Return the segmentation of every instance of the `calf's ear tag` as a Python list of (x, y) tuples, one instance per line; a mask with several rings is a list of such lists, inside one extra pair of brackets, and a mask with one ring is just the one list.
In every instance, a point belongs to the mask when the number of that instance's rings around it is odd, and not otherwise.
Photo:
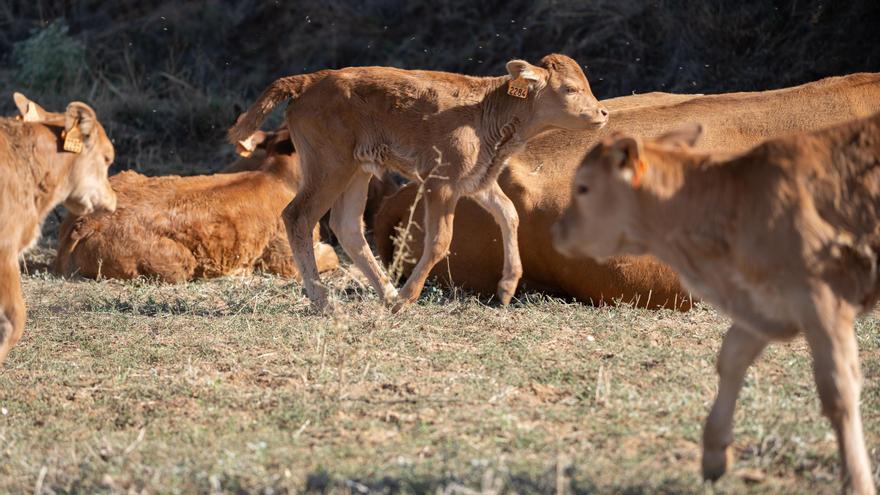
[(635, 164), (634, 171), (631, 183), (633, 188), (637, 188), (640, 187), (643, 178), (648, 169), (648, 164), (643, 158), (639, 158)]
[(528, 95), (529, 85), (528, 81), (521, 76), (511, 81), (510, 80), (508, 88), (508, 94), (515, 97), (522, 98), (527, 98)]
[(81, 132), (78, 123), (76, 121), (70, 130), (62, 132), (63, 142), (63, 150), (74, 153), (82, 153), (84, 145)]

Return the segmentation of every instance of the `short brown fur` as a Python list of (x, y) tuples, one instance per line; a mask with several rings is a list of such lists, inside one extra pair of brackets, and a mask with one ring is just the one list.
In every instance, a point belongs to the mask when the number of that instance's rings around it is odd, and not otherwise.
[[(504, 303), (510, 299), (522, 272), (515, 240), (518, 220), (512, 204), (495, 182), (510, 155), (539, 133), (552, 128), (585, 128), (604, 124), (608, 112), (598, 104), (578, 63), (563, 55), (547, 55), (537, 67), (520, 60), (509, 61), (506, 77), (479, 78), (441, 72), (411, 71), (378, 67), (350, 68), (282, 78), (272, 84), (230, 131), (231, 142), (240, 143), (253, 133), (271, 109), (283, 100), (292, 99), (284, 116), (303, 164), (304, 187), (285, 211), (284, 217), (297, 264), (302, 271), (306, 292), (317, 309), (327, 305), (327, 290), (319, 281), (307, 235), (321, 216), (332, 207), (331, 225), (346, 252), (386, 302), (396, 302), (395, 311), (417, 298), (432, 267), (445, 255), (450, 242), (455, 206), (461, 196), (474, 196), (490, 211), (505, 233), (506, 266), (497, 290)], [(361, 222), (370, 174), (390, 169), (407, 177), (427, 179), (424, 239), (427, 249), (399, 295), (374, 258), (364, 237)], [(508, 82), (519, 77), (529, 82), (529, 95), (524, 100), (507, 94)]]
[[(82, 216), (69, 215), (62, 224), (58, 252), (53, 268), (58, 274), (127, 279), (143, 276), (171, 283), (236, 274), (250, 274), (256, 269), (298, 279), (280, 213), (293, 197), (300, 180), (299, 162), (285, 133), (267, 135), (256, 158), (260, 161), (256, 170), (205, 176), (181, 177), (177, 176), (147, 177), (128, 170), (109, 179), (119, 196), (119, 206), (114, 213)], [(320, 272), (331, 270), (338, 266), (338, 259), (331, 246), (318, 242), (317, 228), (314, 233)], [(254, 167), (253, 163), (237, 163), (237, 167)]]
[[(61, 202), (69, 209), (84, 213), (103, 210), (113, 211), (117, 200), (107, 180), (107, 171), (114, 158), (113, 146), (92, 109), (83, 103), (75, 102), (69, 104), (65, 113), (49, 113), (17, 92), (14, 98), (23, 116), (16, 118), (0, 118), (0, 365), (4, 361), (10, 350), (21, 337), (25, 320), (25, 306), (21, 291), (18, 257), (37, 242), (42, 223), (49, 212)], [(77, 128), (83, 139), (83, 149), (79, 154), (62, 150), (63, 134)]]
[[(550, 227), (569, 204), (569, 187), (574, 171), (585, 153), (599, 138), (617, 130), (654, 137), (691, 119), (706, 123), (705, 134), (698, 144), (701, 149), (744, 150), (763, 139), (797, 130), (810, 130), (880, 111), (880, 74), (854, 74), (849, 76), (829, 78), (795, 87), (763, 92), (710, 95), (676, 95), (653, 93), (608, 99), (602, 102), (613, 112), (608, 125), (600, 131), (555, 131), (530, 141), (523, 152), (511, 158), (509, 167), (499, 178), (499, 184), (515, 205), (520, 217), (520, 248), (523, 266), (523, 286), (596, 304), (618, 299), (645, 307), (689, 308), (691, 295), (682, 288), (673, 271), (650, 256), (615, 257), (602, 264), (588, 258), (570, 259), (555, 251), (551, 244)], [(440, 262), (431, 274), (447, 284), (450, 274), (454, 284), (485, 294), (494, 293), (494, 281), (501, 275), (504, 257), (499, 229), (487, 223), (491, 217), (473, 202), (466, 199), (459, 205), (449, 257)], [(415, 195), (414, 186), (409, 186), (384, 202), (375, 221), (376, 249), (386, 263), (392, 259), (394, 228), (404, 223)], [(417, 257), (421, 251), (421, 239), (415, 238), (409, 248)]]
[(845, 489), (864, 495), (875, 492), (859, 411), (861, 376), (853, 324), (856, 316), (872, 309), (880, 296), (880, 115), (825, 129), (772, 140), (734, 158), (690, 151), (687, 147), (699, 136), (700, 126), (691, 126), (650, 141), (623, 134), (607, 137), (589, 153), (574, 177), (572, 203), (554, 229), (555, 246), (564, 251), (603, 259), (613, 255), (653, 253), (676, 270), (687, 286), (733, 319), (718, 357), (719, 392), (704, 429), (703, 474), (714, 481), (728, 469), (734, 406), (747, 369), (769, 342), (805, 335), (813, 356), (815, 379), (825, 415), (830, 419), (838, 438)]

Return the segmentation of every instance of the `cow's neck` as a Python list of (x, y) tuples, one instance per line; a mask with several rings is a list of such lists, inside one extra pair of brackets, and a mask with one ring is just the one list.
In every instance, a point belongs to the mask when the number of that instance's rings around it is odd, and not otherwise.
[(723, 210), (719, 204), (725, 200), (725, 195), (717, 188), (723, 185), (719, 175), (722, 167), (717, 166), (708, 154), (683, 152), (671, 161), (649, 165), (650, 169), (638, 193), (638, 209), (640, 213), (633, 229), (635, 239), (670, 264), (675, 265), (677, 260), (667, 259), (684, 248), (690, 247), (706, 252), (718, 249), (717, 244), (723, 241), (716, 232), (718, 226), (712, 221), (716, 212)]
[(486, 94), (481, 103), (478, 115), (481, 140), (481, 150), (482, 160), (494, 164), (502, 164), (513, 154), (521, 150), (530, 137), (541, 131), (533, 127), (531, 117), (534, 112), (534, 96), (524, 99), (518, 98), (507, 94), (509, 77), (490, 78)]
[[(34, 205), (41, 222), (56, 205), (64, 201), (71, 194), (70, 174), (77, 156), (76, 154), (60, 150), (60, 130), (47, 126), (48, 132), (44, 132), (39, 136), (37, 144), (37, 156), (32, 156), (30, 169), (33, 188)], [(48, 157), (45, 159), (38, 158), (39, 156)]]

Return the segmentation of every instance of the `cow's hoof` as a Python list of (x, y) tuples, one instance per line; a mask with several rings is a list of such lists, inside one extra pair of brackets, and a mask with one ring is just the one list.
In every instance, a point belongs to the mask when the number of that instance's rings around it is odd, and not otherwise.
[(516, 290), (518, 284), (518, 280), (510, 281), (506, 281), (502, 280), (498, 285), (497, 290), (497, 295), (502, 305), (508, 305), (511, 301)]
[(386, 287), (384, 297), (381, 298), (385, 307), (391, 307), (395, 306), (399, 299), (399, 295), (397, 289), (390, 285)]
[(729, 465), (733, 463), (732, 449), (727, 448), (719, 450), (704, 450), (702, 458), (702, 473), (704, 480), (715, 482), (726, 472)]
[(398, 314), (399, 312), (410, 304), (408, 301), (398, 301), (392, 306), (391, 311), (392, 314)]

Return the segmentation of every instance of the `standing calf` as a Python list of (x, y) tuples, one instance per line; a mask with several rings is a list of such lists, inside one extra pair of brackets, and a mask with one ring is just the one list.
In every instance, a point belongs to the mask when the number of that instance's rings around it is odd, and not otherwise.
[[(617, 130), (648, 137), (657, 136), (679, 127), (684, 123), (697, 121), (707, 125), (697, 147), (706, 150), (744, 151), (767, 139), (795, 132), (810, 131), (868, 116), (880, 111), (880, 73), (861, 73), (828, 78), (798, 86), (767, 91), (710, 95), (677, 95), (653, 93), (606, 99), (602, 102), (611, 112), (608, 125), (601, 129), (549, 132), (530, 141), (522, 152), (510, 158), (508, 168), (497, 178), (501, 188), (514, 204), (519, 216), (519, 245), (523, 269), (522, 285), (592, 303), (610, 302), (616, 299), (649, 307), (688, 308), (689, 294), (681, 286), (674, 272), (651, 256), (621, 256), (599, 263), (590, 258), (568, 259), (552, 249), (550, 229), (570, 202), (570, 186), (574, 173), (587, 151), (603, 137)], [(464, 287), (491, 295), (502, 272), (503, 255), (499, 228), (484, 223), (492, 218), (471, 200), (463, 199), (457, 207), (450, 255), (431, 271), (442, 283)], [(406, 224), (417, 185), (408, 185), (401, 192), (385, 201), (375, 221), (376, 250), (387, 263), (394, 254), (395, 227)], [(417, 256), (422, 250), (421, 239), (415, 238), (409, 243), (410, 251)]]
[(108, 181), (107, 171), (114, 158), (114, 149), (93, 109), (81, 102), (71, 102), (63, 114), (50, 114), (17, 92), (14, 98), (24, 117), (15, 119), (0, 117), (0, 365), (4, 361), (11, 348), (21, 337), (25, 320), (25, 306), (21, 290), (18, 257), (37, 241), (42, 223), (48, 213), (60, 203), (76, 214), (86, 214), (96, 211), (114, 211), (117, 199)]
[(651, 140), (617, 134), (605, 139), (586, 156), (574, 179), (571, 204), (554, 228), (554, 242), (559, 250), (603, 259), (620, 254), (654, 254), (678, 272), (684, 284), (732, 318), (733, 323), (724, 338), (716, 365), (720, 377), (718, 395), (704, 429), (702, 469), (706, 479), (718, 479), (728, 468), (734, 406), (747, 369), (771, 340), (788, 340), (803, 332), (812, 353), (815, 379), (825, 415), (829, 418), (838, 437), (845, 487), (863, 495), (875, 493), (859, 411), (861, 379), (853, 321), (856, 316), (873, 308), (880, 295), (880, 112), (871, 117), (819, 131), (771, 140), (739, 156), (721, 158), (687, 149), (702, 132), (698, 125)]
[[(297, 266), (302, 274), (306, 292), (317, 309), (327, 305), (327, 291), (319, 280), (309, 235), (319, 218), (331, 207), (331, 226), (345, 250), (386, 302), (396, 302), (395, 311), (417, 298), (432, 267), (445, 256), (450, 243), (455, 206), (461, 196), (470, 196), (488, 210), (503, 229), (505, 264), (498, 290), (501, 301), (507, 303), (512, 296), (522, 272), (517, 243), (518, 216), (513, 205), (496, 182), (509, 156), (538, 134), (552, 128), (578, 129), (604, 125), (608, 111), (599, 105), (579, 64), (563, 55), (547, 55), (537, 67), (519, 59), (507, 63), (509, 76), (482, 78), (440, 72), (403, 70), (377, 67), (348, 68), (282, 78), (271, 84), (228, 134), (232, 142), (245, 144), (276, 104), (291, 99), (284, 116), (302, 161), (304, 180), (302, 189), (283, 214)], [(375, 259), (363, 235), (362, 217), (370, 176), (384, 170), (392, 170), (410, 178), (426, 180), (425, 251), (399, 295)]]

